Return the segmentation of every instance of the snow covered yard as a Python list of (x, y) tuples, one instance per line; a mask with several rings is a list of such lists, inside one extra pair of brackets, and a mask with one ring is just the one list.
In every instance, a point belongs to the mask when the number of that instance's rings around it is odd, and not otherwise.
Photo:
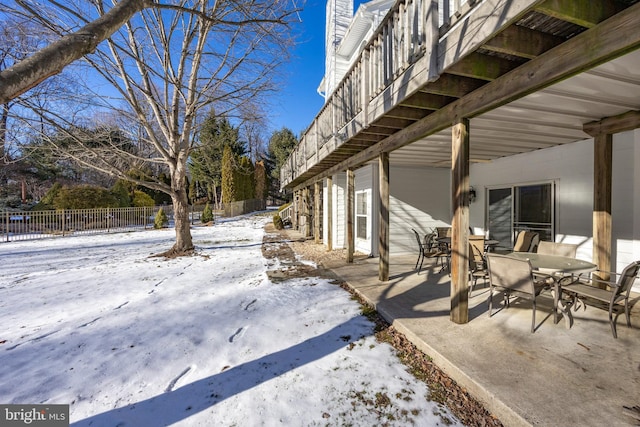
[(149, 257), (170, 248), (174, 239), (173, 229), (94, 236), (85, 236), (0, 244), (2, 275), (0, 282), (0, 377), (0, 403), (32, 403), (69, 404), (72, 426), (110, 426), (213, 425), (219, 426), (409, 425), (462, 425), (444, 406), (427, 401), (428, 387), (407, 373), (389, 345), (375, 342), (372, 323), (360, 314), (360, 307), (345, 290), (318, 276), (271, 281), (266, 272), (280, 267), (278, 259), (265, 259), (260, 252), (267, 216), (249, 216), (191, 229), (198, 255), (174, 259)]

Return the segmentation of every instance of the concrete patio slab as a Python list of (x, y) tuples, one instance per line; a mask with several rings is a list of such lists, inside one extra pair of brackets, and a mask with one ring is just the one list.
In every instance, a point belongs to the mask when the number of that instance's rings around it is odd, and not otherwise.
[[(574, 323), (570, 330), (562, 318), (557, 324), (553, 323), (551, 294), (542, 298), (537, 305), (535, 334), (530, 332), (532, 310), (530, 302), (512, 302), (509, 308), (502, 308), (501, 297), (494, 298), (494, 315), (488, 316), (488, 290), (480, 282), (469, 301), (469, 323), (460, 325), (450, 321), (450, 276), (440, 272), (434, 260), (427, 260), (421, 272), (415, 271), (415, 256), (391, 256), (390, 281), (378, 282), (378, 258), (357, 258), (353, 264), (333, 262), (326, 266), (376, 308), (381, 315), (425, 353), (445, 372), (468, 391), (507, 426), (616, 426), (639, 425), (636, 420), (623, 412), (623, 407), (640, 406), (640, 304), (635, 304), (631, 316), (633, 328), (627, 328), (623, 314), (618, 320), (618, 339), (613, 338), (609, 324), (607, 312), (593, 307), (573, 312)], [(634, 303), (640, 301), (640, 296), (633, 294)]]

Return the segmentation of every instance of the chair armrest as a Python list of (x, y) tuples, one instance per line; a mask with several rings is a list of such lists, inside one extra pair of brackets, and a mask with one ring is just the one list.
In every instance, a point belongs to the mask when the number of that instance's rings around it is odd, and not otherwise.
[(609, 281), (601, 279), (595, 278), (596, 277), (591, 277), (587, 280), (595, 284), (603, 284), (608, 286), (612, 288), (615, 288), (619, 286), (616, 282)]
[(537, 277), (546, 278), (544, 279), (549, 278), (555, 280), (554, 276), (550, 274), (541, 272), (539, 271), (534, 271), (532, 272), (535, 279)]
[(620, 273), (619, 273), (611, 271), (600, 270), (596, 270), (588, 273), (581, 273), (581, 275), (588, 274), (592, 276), (595, 274), (602, 274), (612, 276), (619, 276), (622, 274)]

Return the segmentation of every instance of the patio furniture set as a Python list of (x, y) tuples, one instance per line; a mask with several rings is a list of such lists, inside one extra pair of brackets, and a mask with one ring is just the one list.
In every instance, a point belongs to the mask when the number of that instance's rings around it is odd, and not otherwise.
[[(532, 309), (531, 333), (535, 332), (536, 299), (544, 292), (550, 292), (553, 299), (554, 324), (558, 322), (559, 315), (564, 316), (567, 329), (573, 325), (572, 307), (576, 312), (580, 307), (586, 310), (587, 305), (607, 310), (613, 337), (617, 339), (616, 320), (619, 313), (624, 312), (628, 327), (631, 327), (629, 298), (631, 289), (640, 271), (640, 261), (633, 261), (620, 273), (600, 271), (595, 264), (576, 258), (577, 245), (544, 241), (540, 241), (537, 233), (529, 231), (521, 231), (516, 238), (513, 251), (499, 254), (492, 250), (499, 242), (487, 239), (482, 235), (469, 235), (469, 295), (471, 295), (479, 279), (489, 286), (488, 304), (490, 318), (493, 314), (494, 291), (503, 294), (503, 307), (508, 308), (513, 298), (521, 298), (531, 301)], [(450, 228), (442, 228), (421, 238), (418, 232), (414, 231), (420, 250), (416, 268), (420, 272), (425, 258), (436, 257), (441, 273), (449, 268), (450, 248), (451, 239)]]

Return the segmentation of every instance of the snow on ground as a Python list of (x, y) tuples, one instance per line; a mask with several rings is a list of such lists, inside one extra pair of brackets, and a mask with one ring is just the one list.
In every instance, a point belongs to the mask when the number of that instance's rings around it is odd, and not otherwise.
[(419, 426), (462, 425), (447, 409), (426, 399), (428, 387), (408, 374), (389, 345), (375, 342), (372, 323), (360, 314), (360, 307), (346, 291), (324, 279), (312, 277), (270, 282), (265, 271), (276, 268), (278, 260), (267, 260), (260, 254), (266, 216), (249, 216), (217, 223), (214, 227), (194, 227), (191, 232), (199, 255), (170, 260), (150, 256), (170, 248), (176, 235), (170, 229), (105, 235), (0, 243), (1, 280), (0, 286), (0, 404), (70, 404), (71, 426), (215, 426), (415, 425)]

